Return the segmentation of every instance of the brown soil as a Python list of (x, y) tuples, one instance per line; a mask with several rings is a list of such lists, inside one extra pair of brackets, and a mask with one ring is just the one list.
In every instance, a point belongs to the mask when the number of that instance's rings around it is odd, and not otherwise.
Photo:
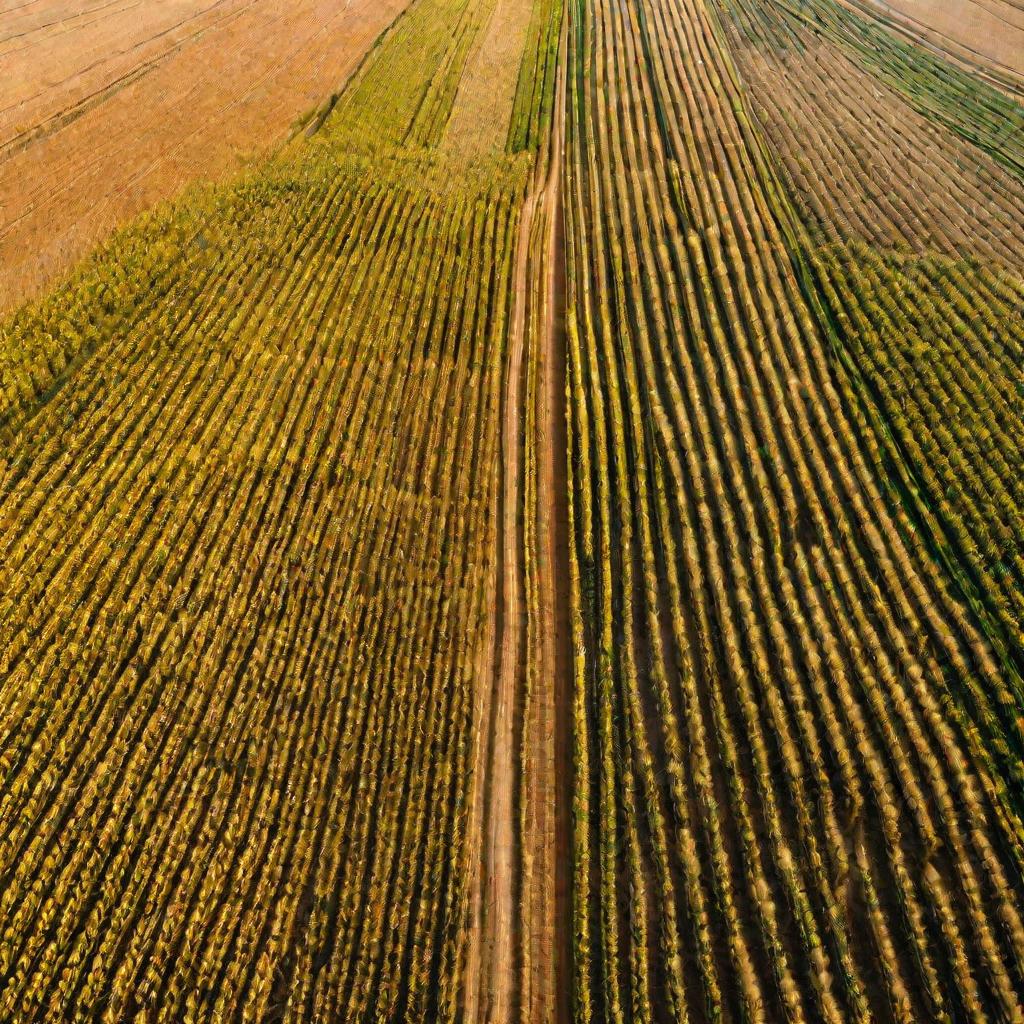
[(572, 734), (572, 675), (567, 460), (564, 224), (561, 191), (561, 156), (564, 144), (564, 60), (559, 63), (554, 122), (546, 181), (537, 213), (543, 226), (543, 247), (532, 273), (541, 314), (534, 322), (538, 335), (533, 350), (537, 365), (535, 456), (536, 490), (536, 579), (534, 648), (526, 653), (538, 670), (524, 713), (523, 744), (526, 769), (524, 857), (531, 869), (524, 873), (524, 932), (522, 940), (529, 969), (523, 979), (521, 1019), (552, 1024), (567, 1024), (571, 1018), (572, 964), (571, 876), (572, 872), (571, 812), (573, 779)]
[(8, 308), (31, 296), (128, 218), (198, 178), (218, 177), (286, 138), (294, 122), (339, 88), (371, 44), (407, 5), (409, 0), (173, 0), (155, 5), (134, 0), (32, 0), (0, 15), (0, 62), (4, 69), (0, 105), (0, 309)]
[(571, 809), (573, 778), (572, 733), (572, 666), (568, 551), (570, 542), (567, 497), (567, 427), (565, 415), (566, 372), (564, 226), (560, 187), (564, 125), (564, 59), (559, 65), (552, 167), (548, 185), (549, 229), (546, 257), (550, 275), (547, 292), (550, 298), (541, 364), (543, 424), (538, 450), (539, 472), (539, 499), (542, 512), (540, 573), (543, 638), (542, 677), (548, 685), (542, 694), (549, 716), (546, 727), (534, 734), (537, 761), (548, 769), (542, 781), (554, 826), (539, 838), (546, 850), (534, 853), (534, 862), (546, 866), (544, 899), (536, 902), (534, 932), (541, 938), (531, 957), (542, 978), (535, 990), (544, 1004), (531, 1007), (530, 1020), (550, 1020), (563, 1024), (571, 1020), (572, 926), (571, 885), (572, 832)]
[[(481, 674), (477, 713), (478, 728), (474, 800), (470, 827), (479, 856), (471, 882), (463, 1015), (466, 1024), (509, 1024), (515, 1018), (559, 1024), (570, 1020), (571, 924), (571, 652), (569, 648), (564, 383), (564, 277), (561, 210), (561, 162), (564, 139), (565, 78), (561, 60), (549, 157), (544, 176), (535, 181), (524, 201), (518, 235), (503, 414), (502, 473), (496, 535), (501, 556), (491, 583), (493, 598), (489, 634), (494, 655), (490, 671)], [(523, 360), (530, 305), (545, 293), (540, 356), (537, 451), (539, 504), (543, 510), (538, 525), (538, 573), (540, 585), (540, 651), (523, 651), (524, 593), (523, 534), (518, 521), (523, 477)], [(515, 797), (519, 764), (515, 723), (522, 722), (526, 758), (532, 776), (527, 782), (529, 809), (528, 849), (518, 852)], [(529, 707), (521, 708), (525, 659), (538, 657), (541, 683)], [(530, 236), (537, 217), (545, 227), (545, 244), (540, 267), (530, 263)], [(531, 976), (521, 988), (516, 965), (527, 942)], [(527, 908), (526, 934), (520, 934), (519, 895)], [(529, 891), (520, 893), (524, 861), (530, 864)]]
[(515, 936), (516, 926), (515, 883), (518, 861), (515, 848), (514, 795), (517, 762), (514, 738), (514, 725), (521, 674), (520, 625), (524, 611), (522, 596), (522, 544), (518, 521), (522, 470), (521, 393), (530, 228), (536, 207), (537, 196), (532, 193), (525, 200), (520, 220), (514, 283), (514, 299), (503, 405), (500, 496), (497, 536), (500, 561), (492, 602), (496, 614), (491, 629), (499, 644), (492, 670), (480, 677), (482, 694), (477, 718), (478, 748), (474, 788), (473, 839), (470, 846), (480, 852), (480, 862), (473, 880), (466, 970), (465, 1017), (467, 1024), (502, 1024), (513, 1019)]
[(1004, 0), (862, 0), (866, 7), (873, 8), (905, 31), (971, 64), (981, 65), (983, 70), (986, 63), (1010, 78), (1015, 92), (1024, 90), (1024, 8)]

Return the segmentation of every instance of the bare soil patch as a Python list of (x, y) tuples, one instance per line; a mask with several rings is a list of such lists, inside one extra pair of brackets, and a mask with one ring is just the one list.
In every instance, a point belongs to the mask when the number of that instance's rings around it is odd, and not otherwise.
[(196, 179), (220, 177), (286, 138), (295, 120), (339, 88), (371, 44), (409, 3), (405, 0), (179, 0), (154, 5), (131, 0), (95, 0), (74, 4), (64, 0), (40, 0), (0, 13), (0, 63), (5, 67), (0, 88), (0, 310), (31, 296), (124, 221)]
[(1019, 5), (1001, 0), (868, 0), (868, 5), (894, 21), (910, 34), (921, 36), (927, 41), (970, 63), (991, 64), (999, 71), (1012, 77), (1020, 90), (1024, 90), (1024, 10)]

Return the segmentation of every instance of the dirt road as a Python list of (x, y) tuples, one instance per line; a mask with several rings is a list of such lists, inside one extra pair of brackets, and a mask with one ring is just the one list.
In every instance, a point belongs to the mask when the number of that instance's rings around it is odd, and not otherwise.
[[(497, 535), (502, 562), (495, 573), (493, 635), (497, 640), (491, 675), (485, 676), (478, 708), (478, 745), (470, 844), (477, 843), (480, 852), (471, 892), (464, 1006), (466, 1022), (505, 1024), (524, 1006), (531, 1021), (568, 1021), (568, 986), (565, 980), (571, 939), (569, 912), (569, 788), (571, 784), (570, 715), (566, 558), (564, 376), (564, 277), (561, 237), (561, 162), (564, 145), (564, 62), (560, 62), (550, 151), (524, 201), (519, 228), (502, 425), (502, 475)], [(543, 511), (538, 531), (541, 602), (539, 652), (524, 651), (524, 544), (522, 527), (524, 360), (531, 305), (544, 296), (541, 329), (541, 395), (537, 444), (538, 490)], [(527, 851), (517, 849), (517, 811), (515, 800), (522, 753), (518, 743), (526, 744), (525, 761), (536, 769), (527, 786), (541, 824), (526, 837)], [(526, 658), (538, 657), (541, 668), (537, 707), (523, 708), (522, 689)], [(538, 260), (530, 260), (530, 238), (539, 217), (546, 240)], [(516, 967), (523, 959), (521, 944), (529, 943), (530, 976), (524, 987)], [(524, 854), (531, 864), (532, 892), (522, 892)], [(527, 935), (520, 934), (520, 899), (527, 908)]]
[(572, 920), (571, 915), (571, 817), (573, 774), (572, 741), (572, 668), (569, 573), (569, 523), (567, 499), (567, 455), (564, 225), (561, 188), (564, 123), (565, 62), (560, 62), (556, 97), (557, 118), (553, 130), (551, 166), (543, 202), (546, 232), (544, 251), (545, 309), (540, 360), (537, 460), (538, 466), (538, 570), (540, 598), (540, 684), (533, 696), (539, 712), (533, 732), (527, 738), (532, 746), (531, 763), (539, 768), (535, 782), (535, 803), (541, 807), (540, 819), (546, 824), (533, 835), (530, 854), (538, 884), (531, 904), (532, 972), (527, 998), (528, 1019), (565, 1024), (571, 1019)]
[(513, 793), (515, 782), (514, 718), (521, 660), (520, 644), (522, 557), (518, 518), (522, 455), (521, 432), (521, 387), (529, 261), (527, 248), (538, 195), (531, 189), (524, 202), (519, 226), (509, 346), (503, 401), (500, 498), (498, 535), (500, 562), (496, 576), (493, 634), (500, 645), (494, 665), (483, 676), (477, 718), (478, 741), (470, 847), (480, 852), (472, 887), (470, 926), (466, 953), (465, 1021), (511, 1021), (513, 935), (515, 920), (514, 882), (516, 854), (513, 815)]

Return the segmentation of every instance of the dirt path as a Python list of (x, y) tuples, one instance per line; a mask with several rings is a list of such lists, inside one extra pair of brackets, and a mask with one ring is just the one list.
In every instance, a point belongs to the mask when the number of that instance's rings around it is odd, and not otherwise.
[(567, 464), (564, 222), (561, 187), (564, 134), (565, 67), (563, 38), (560, 54), (551, 159), (544, 200), (547, 233), (544, 258), (546, 307), (540, 359), (540, 397), (538, 446), (539, 566), (542, 685), (534, 696), (542, 711), (542, 720), (531, 736), (533, 747), (531, 762), (543, 768), (537, 781), (538, 800), (545, 805), (547, 828), (533, 838), (532, 863), (545, 869), (533, 906), (531, 963), (534, 969), (528, 1019), (567, 1024), (571, 1018), (572, 919), (571, 890), (571, 817), (573, 774), (572, 741), (572, 668), (568, 547), (570, 541), (567, 495)]
[[(494, 650), (493, 663), (479, 694), (475, 785), (470, 830), (470, 849), (479, 849), (471, 885), (464, 1000), (464, 1021), (497, 1024), (509, 1023), (525, 999), (530, 1020), (563, 1022), (569, 1020), (569, 986), (563, 981), (571, 949), (569, 874), (569, 791), (571, 775), (567, 578), (562, 566), (566, 556), (564, 377), (564, 274), (561, 238), (561, 161), (564, 144), (565, 61), (560, 61), (550, 155), (544, 177), (534, 181), (524, 201), (519, 227), (502, 421), (502, 469), (497, 534), (500, 563), (495, 569), (488, 651)], [(529, 764), (536, 765), (539, 778), (530, 781), (552, 824), (527, 837), (538, 892), (521, 894), (530, 908), (529, 937), (518, 934), (520, 911), (517, 900), (523, 852), (517, 849), (515, 793), (518, 785), (517, 723), (530, 721), (529, 709), (520, 707), (524, 672), (523, 625), (526, 609), (523, 598), (524, 556), (520, 514), (523, 477), (523, 361), (530, 301), (540, 291), (547, 295), (543, 332), (541, 429), (538, 436), (539, 494), (545, 513), (540, 528), (541, 603), (541, 701), (547, 709), (546, 721), (525, 730)], [(520, 942), (531, 942), (530, 960), (539, 975), (524, 994), (519, 989)], [(530, 236), (537, 217), (543, 218), (546, 242), (540, 268), (530, 264)]]
[(477, 719), (478, 742), (470, 848), (476, 839), (481, 856), (473, 884), (466, 970), (465, 1021), (511, 1021), (513, 983), (514, 879), (515, 843), (513, 813), (515, 773), (514, 720), (521, 654), (519, 625), (523, 612), (521, 595), (522, 561), (518, 518), (522, 457), (521, 428), (521, 389), (528, 269), (529, 235), (537, 203), (537, 194), (531, 189), (524, 202), (518, 232), (513, 305), (503, 402), (500, 494), (497, 536), (501, 558), (494, 592), (493, 633), (500, 644), (492, 671), (483, 676)]

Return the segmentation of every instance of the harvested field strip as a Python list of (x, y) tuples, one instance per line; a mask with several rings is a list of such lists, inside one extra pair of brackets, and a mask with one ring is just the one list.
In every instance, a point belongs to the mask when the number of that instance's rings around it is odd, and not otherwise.
[[(65, 51), (52, 53), (59, 74), (27, 54), (20, 68), (11, 57), (12, 116), (23, 131), (22, 144), (0, 156), (0, 266), (0, 305), (5, 309), (32, 295), (133, 215), (198, 179), (223, 177), (285, 138), (296, 118), (342, 89), (346, 78), (381, 31), (405, 8), (404, 0), (368, 5), (361, 0), (301, 0), (284, 6), (267, 0), (223, 0), (168, 35), (159, 35), (172, 6), (181, 17), (198, 4), (148, 5), (145, 18), (128, 12), (108, 20), (109, 46), (98, 43), (103, 60), (93, 68), (78, 63), (89, 43), (82, 31), (71, 29), (58, 37)], [(29, 103), (20, 83), (51, 82), (36, 104)], [(149, 29), (157, 36), (143, 44)]]
[(916, 44), (929, 48), (941, 59), (961, 64), (971, 73), (983, 77), (993, 85), (1019, 100), (1024, 97), (1024, 8), (1010, 0), (966, 0), (948, 5), (931, 5), (913, 0), (897, 0), (896, 4), (881, 0), (846, 0), (849, 4), (869, 17), (875, 17)]
[[(80, 22), (63, 18), (42, 27), (59, 31), (57, 38), (37, 30), (11, 47), (0, 41), (0, 51), (7, 61), (14, 86), (0, 110), (0, 125), (11, 124), (13, 131), (0, 140), (0, 155), (5, 155), (63, 127), (112, 94), (153, 70), (177, 51), (199, 39), (204, 32), (219, 29), (254, 5), (255, 0), (222, 0), (202, 6), (181, 20), (167, 23), (159, 17), (162, 8), (145, 11), (137, 1), (105, 11), (105, 18), (88, 33)], [(130, 45), (124, 46), (126, 12), (132, 12)], [(147, 27), (146, 15), (156, 15), (155, 23)], [(54, 71), (47, 72), (50, 61)]]
[(806, 6), (793, 5), (783, 0), (773, 0), (772, 6), (782, 8), (794, 22), (804, 24), (838, 44), (859, 63), (873, 71), (881, 81), (900, 94), (919, 112), (961, 136), (966, 141), (979, 147), (1018, 176), (1024, 175), (1024, 109), (1018, 101), (957, 67), (941, 60), (919, 46), (898, 37), (876, 19), (855, 11), (836, 0), (814, 0)]
[[(502, 153), (509, 133), (516, 93), (515, 84), (526, 57), (524, 53), (527, 29), (536, 16), (535, 5), (527, 0), (497, 0), (486, 28), (481, 33), (461, 80), (444, 136), (444, 148), (457, 150), (466, 160), (477, 160)], [(482, 96), (491, 100), (486, 104), (481, 102)]]

